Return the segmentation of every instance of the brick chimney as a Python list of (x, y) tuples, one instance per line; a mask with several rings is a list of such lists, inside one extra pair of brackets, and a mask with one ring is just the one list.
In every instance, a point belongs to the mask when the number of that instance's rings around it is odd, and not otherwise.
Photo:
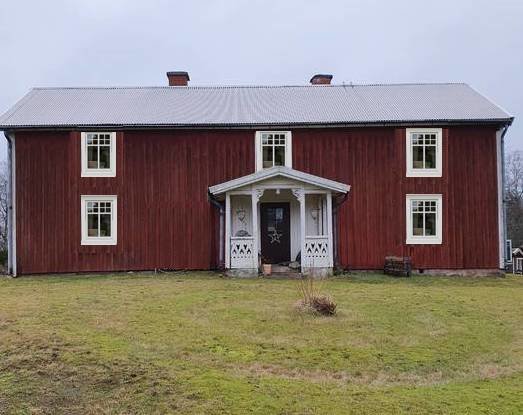
[(182, 71), (169, 71), (171, 72), (167, 72), (168, 82), (169, 80), (169, 86), (186, 86), (188, 85), (188, 81), (190, 80), (188, 72)]
[(333, 75), (329, 74), (316, 74), (310, 79), (310, 83), (313, 85), (327, 85), (331, 84), (331, 81), (333, 77)]

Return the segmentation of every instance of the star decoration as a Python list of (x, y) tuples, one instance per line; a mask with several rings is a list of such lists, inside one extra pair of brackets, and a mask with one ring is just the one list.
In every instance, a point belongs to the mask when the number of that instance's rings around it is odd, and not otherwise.
[(272, 234), (268, 234), (269, 237), (271, 238), (270, 243), (272, 244), (276, 242), (277, 243), (281, 243), (280, 239), (283, 235), (282, 233), (278, 233), (277, 230), (274, 229)]

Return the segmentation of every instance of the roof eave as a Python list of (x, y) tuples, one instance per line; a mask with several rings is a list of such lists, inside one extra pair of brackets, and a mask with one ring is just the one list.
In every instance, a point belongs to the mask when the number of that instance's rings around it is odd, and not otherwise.
[(0, 130), (28, 130), (43, 129), (47, 130), (80, 129), (98, 129), (102, 128), (129, 129), (232, 129), (277, 128), (287, 127), (298, 128), (327, 128), (360, 127), (391, 126), (399, 127), (417, 125), (496, 125), (509, 126), (513, 123), (514, 117), (509, 118), (477, 119), (437, 119), (415, 120), (389, 120), (342, 122), (319, 122), (307, 123), (299, 122), (285, 123), (281, 122), (273, 123), (202, 123), (194, 124), (182, 123), (178, 124), (174, 123), (164, 124), (142, 123), (108, 123), (86, 124), (53, 124), (45, 125), (41, 124), (27, 125), (0, 124)]

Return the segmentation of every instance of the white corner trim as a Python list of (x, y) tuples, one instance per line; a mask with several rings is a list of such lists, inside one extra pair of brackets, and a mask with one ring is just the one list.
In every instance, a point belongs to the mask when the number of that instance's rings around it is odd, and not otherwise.
[(8, 219), (10, 219), (10, 223), (7, 228), (10, 229), (11, 234), (7, 241), (11, 243), (10, 250), (8, 250), (8, 263), (11, 265), (12, 275), (14, 277), (18, 276), (17, 269), (17, 209), (16, 204), (17, 200), (16, 179), (16, 154), (15, 133), (10, 133), (11, 145), (11, 177), (10, 196), (11, 200), (10, 212), (8, 210)]
[(503, 161), (502, 130), (496, 130), (496, 144), (497, 176), (497, 184), (498, 214), (498, 223), (499, 257), (499, 268), (502, 269), (505, 267), (505, 256), (506, 244), (504, 230), (504, 217), (503, 194), (503, 167), (502, 165)]
[[(91, 131), (87, 132), (81, 132), (81, 177), (116, 177), (116, 132)], [(110, 159), (111, 167), (107, 169), (96, 169), (88, 168), (87, 159), (87, 134), (109, 134), (111, 143), (110, 154)]]
[(285, 151), (285, 167), (292, 168), (292, 131), (269, 131), (256, 131), (255, 136), (255, 171), (263, 170), (263, 162), (262, 141), (261, 137), (263, 133), (278, 134), (285, 134), (286, 138)]
[[(442, 177), (442, 157), (443, 139), (442, 128), (406, 128), (406, 177)], [(436, 168), (432, 169), (413, 168), (412, 156), (411, 133), (431, 133), (436, 134)]]
[[(442, 194), (406, 194), (406, 244), (410, 245), (421, 244), (442, 244), (442, 229), (443, 213)], [(412, 208), (411, 203), (413, 200), (436, 201), (437, 210), (436, 213), (436, 236), (415, 236), (412, 232)]]
[[(81, 245), (117, 245), (117, 195), (81, 195)], [(87, 230), (87, 213), (86, 208), (87, 202), (91, 202), (94, 201), (108, 201), (112, 202), (111, 211), (111, 237), (89, 237)]]

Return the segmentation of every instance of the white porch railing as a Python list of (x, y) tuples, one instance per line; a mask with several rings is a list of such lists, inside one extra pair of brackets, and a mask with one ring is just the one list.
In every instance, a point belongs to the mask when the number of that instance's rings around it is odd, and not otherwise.
[(234, 269), (242, 269), (257, 268), (257, 259), (255, 255), (254, 248), (254, 237), (230, 237), (230, 267)]
[(311, 267), (326, 268), (331, 266), (330, 256), (329, 241), (328, 236), (305, 236), (305, 244), (304, 255), (302, 255), (302, 267), (313, 268)]

